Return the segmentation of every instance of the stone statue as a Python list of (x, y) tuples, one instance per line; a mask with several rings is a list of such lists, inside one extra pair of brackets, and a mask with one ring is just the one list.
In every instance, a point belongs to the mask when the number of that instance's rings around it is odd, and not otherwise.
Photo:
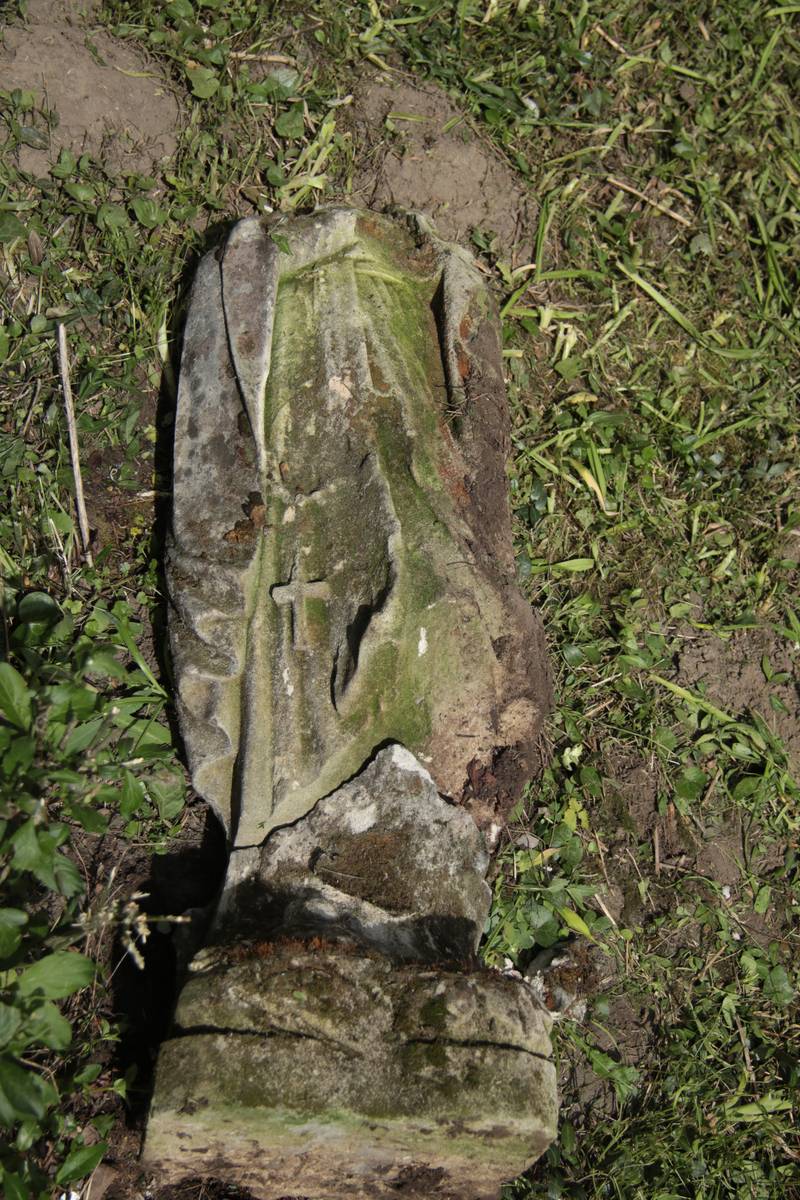
[(257, 1196), (363, 1197), (385, 1195), (488, 1196), (542, 1152), (554, 1134), (555, 1094), (546, 1016), (523, 985), (477, 969), (474, 956), (489, 908), (488, 843), (534, 770), (535, 744), (550, 696), (541, 625), (515, 588), (504, 472), (507, 420), (497, 328), (487, 290), (471, 255), (441, 241), (419, 215), (396, 220), (341, 207), (266, 224), (254, 218), (235, 225), (222, 251), (205, 257), (197, 274), (185, 333), (175, 433), (173, 529), (167, 568), (179, 714), (194, 784), (228, 829), (232, 859), (207, 944), (195, 958), (178, 1004), (174, 1036), (162, 1048), (144, 1155), (170, 1177), (215, 1174), (248, 1186)]

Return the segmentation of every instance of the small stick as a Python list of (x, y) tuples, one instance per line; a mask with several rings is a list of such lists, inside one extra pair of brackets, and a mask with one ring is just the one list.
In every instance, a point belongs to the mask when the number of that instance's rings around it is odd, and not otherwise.
[(618, 923), (609, 910), (599, 893), (595, 893), (594, 899), (614, 928), (618, 928)]
[(738, 1015), (734, 1010), (733, 1015), (742, 1046), (743, 1050), (743, 1054), (748, 1074), (750, 1078), (751, 1082), (755, 1083), (755, 1078), (745, 1030)]
[(601, 840), (592, 827), (591, 832), (597, 846), (601, 867), (608, 890), (610, 895), (612, 889), (606, 868), (604, 853)]
[(606, 176), (606, 182), (613, 186), (638, 198), (686, 227), (691, 227), (691, 221), (666, 205), (650, 197), (645, 193), (611, 176)]
[(33, 395), (29, 405), (28, 410), (21, 431), (21, 437), (25, 438), (30, 424), (42, 385), (41, 380), (37, 380), (35, 386)]
[(611, 37), (599, 24), (594, 24), (593, 31), (595, 32), (609, 44), (612, 48), (625, 57), (630, 58), (634, 57), (618, 42)]
[(285, 55), (277, 54), (258, 54), (250, 52), (238, 51), (231, 51), (228, 56), (243, 61), (264, 62), (268, 62), (292, 65), (297, 61), (293, 58)]
[(65, 328), (60, 321), (57, 325), (58, 351), (59, 364), (69, 437), (71, 463), (75, 487), (75, 495), (81, 539), (85, 560), (89, 566), (93, 566), (93, 559), (90, 548), (90, 536), (88, 520), (85, 504), (79, 454), (79, 447), (69, 371), (68, 353)]

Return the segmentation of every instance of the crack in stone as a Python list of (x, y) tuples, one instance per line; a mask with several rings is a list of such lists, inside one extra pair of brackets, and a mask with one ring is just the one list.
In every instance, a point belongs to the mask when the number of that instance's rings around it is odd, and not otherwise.
[[(175, 1027), (172, 1037), (176, 1040), (193, 1036), (211, 1035), (256, 1037), (265, 1040), (278, 1036), (285, 1036), (302, 1040), (315, 1041), (331, 1045), (345, 1053), (355, 1057), (364, 1057), (363, 1053), (337, 1040), (319, 1035), (273, 1025), (269, 1030), (246, 1027), (227, 1027), (200, 1024), (189, 1027)], [(422, 1037), (408, 1038), (397, 1044), (401, 1046), (428, 1045), (454, 1046), (464, 1048), (483, 1048), (516, 1053), (523, 1053), (552, 1065), (552, 1056), (511, 1043), (499, 1042), (487, 1039), (461, 1039), (438, 1036), (429, 1038)]]
[(553, 1061), (551, 1056), (511, 1043), (507, 1043), (490, 1040), (449, 1038), (438, 1036), (429, 1038), (420, 1037), (407, 1039), (403, 1044), (408, 1045), (449, 1045), (459, 1047), (487, 1048), (518, 1053), (523, 1053), (548, 1063)]
[(199, 1024), (188, 1027), (177, 1026), (173, 1028), (171, 1040), (179, 1040), (193, 1036), (217, 1035), (228, 1036), (243, 1036), (256, 1037), (265, 1040), (278, 1036), (285, 1036), (296, 1039), (314, 1041), (330, 1045), (353, 1057), (364, 1058), (363, 1053), (351, 1046), (334, 1039), (311, 1033), (307, 1033), (274, 1025), (268, 1030), (246, 1027), (229, 1027)]

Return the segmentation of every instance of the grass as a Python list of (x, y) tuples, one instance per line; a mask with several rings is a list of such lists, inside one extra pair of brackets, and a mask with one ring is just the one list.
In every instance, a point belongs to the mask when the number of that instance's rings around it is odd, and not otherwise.
[[(151, 511), (170, 487), (162, 462), (186, 287), (198, 255), (233, 215), (306, 206), (344, 194), (358, 144), (339, 114), (357, 68), (384, 63), (449, 90), (518, 172), (539, 202), (532, 263), (510, 264), (489, 229), (474, 238), (497, 280), (513, 418), (512, 500), (520, 581), (545, 618), (558, 680), (550, 767), (520, 808), (498, 881), (485, 955), (519, 964), (555, 941), (587, 949), (603, 982), (582, 1021), (560, 1020), (556, 1040), (564, 1087), (560, 1140), (508, 1197), (754, 1200), (798, 1196), (798, 788), (775, 728), (785, 681), (769, 656), (797, 662), (798, 410), (800, 159), (798, 6), (741, 3), (470, 3), (268, 5), (248, 0), (203, 5), (107, 2), (99, 22), (162, 61), (181, 100), (184, 121), (177, 158), (163, 177), (116, 176), (90, 157), (65, 154), (44, 181), (24, 175), (7, 152), (0, 167), (0, 359), (0, 465), (6, 496), (1, 529), (6, 660), (0, 679), (2, 773), (0, 1119), (10, 1132), (0, 1153), (5, 1193), (16, 1200), (78, 1185), (100, 1160), (130, 1082), (113, 1065), (119, 1026), (91, 963), (108, 973), (114, 936), (137, 948), (148, 925), (121, 893), (81, 871), (81, 850), (106, 837), (162, 853), (184, 818), (184, 778), (167, 720), (170, 685), (144, 635), (162, 630), (161, 528)], [(92, 568), (80, 556), (55, 355), (55, 322), (67, 324), (83, 460), (104, 476), (92, 499), (103, 523)], [(693, 643), (738, 646), (768, 635), (762, 706), (724, 702), (675, 670)], [(0, 94), (10, 144), (40, 145), (53, 118), (24, 93)], [(736, 830), (734, 882), (721, 883), (701, 852)], [(642, 787), (652, 796), (652, 820), (639, 819)], [(291, 60), (255, 70), (265, 52)], [(642, 1032), (632, 1048), (621, 1013)]]

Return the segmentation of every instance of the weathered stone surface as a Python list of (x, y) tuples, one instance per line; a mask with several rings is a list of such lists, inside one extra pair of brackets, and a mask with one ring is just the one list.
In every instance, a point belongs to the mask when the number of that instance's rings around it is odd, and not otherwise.
[(484, 839), (468, 812), (441, 799), (432, 778), (408, 750), (396, 745), (384, 749), (356, 778), (319, 802), (303, 821), (274, 831), (262, 847), (234, 849), (211, 941), (224, 945), (236, 938), (264, 938), (277, 935), (343, 938), (403, 961), (468, 960), (475, 952), (489, 912), (491, 893), (484, 879), (489, 861)]
[(520, 1172), (543, 1151), (556, 1132), (555, 1073), (550, 1057), (549, 1018), (523, 986), (490, 972), (468, 973), (394, 966), (382, 958), (277, 944), (241, 961), (220, 959), (186, 985), (176, 1015), (176, 1035), (162, 1049), (145, 1153), (170, 1179), (192, 1174), (214, 1175), (250, 1188), (265, 1200), (299, 1194), (327, 1199), (392, 1196), (402, 1183), (403, 1195), (465, 1199), (496, 1196), (499, 1182)]
[(267, 227), (253, 218), (235, 226), (223, 251), (202, 260), (185, 333), (176, 424), (173, 535), (167, 573), (174, 610), (171, 628), (181, 722), (196, 789), (216, 807), (237, 846), (260, 845), (272, 829), (296, 820), (349, 778), (388, 740), (400, 742), (424, 761), (442, 794), (458, 799), (467, 786), (469, 763), (491, 767), (500, 753), (516, 763), (519, 787), (531, 773), (530, 755), (550, 696), (540, 624), (515, 590), (504, 472), (507, 421), (497, 332), (486, 287), (469, 254), (439, 241), (420, 217), (400, 222), (353, 210), (332, 209)]
[(276, 223), (240, 222), (221, 251), (201, 263), (187, 321), (176, 424), (173, 527), (168, 569), (180, 719), (196, 787), (221, 814), (233, 846), (225, 885), (206, 945), (194, 958), (177, 1007), (174, 1035), (161, 1050), (145, 1148), (146, 1162), (173, 1179), (213, 1173), (265, 1197), (312, 1196), (315, 1200), (404, 1194), (460, 1198), (488, 1196), (539, 1156), (554, 1134), (556, 1096), (546, 1014), (523, 983), (475, 970), (475, 953), (488, 910), (486, 825), (501, 816), (532, 772), (532, 751), (550, 693), (539, 622), (515, 590), (504, 469), (507, 423), (497, 328), (488, 294), (469, 254), (439, 241), (421, 217), (395, 221), (340, 208)]

